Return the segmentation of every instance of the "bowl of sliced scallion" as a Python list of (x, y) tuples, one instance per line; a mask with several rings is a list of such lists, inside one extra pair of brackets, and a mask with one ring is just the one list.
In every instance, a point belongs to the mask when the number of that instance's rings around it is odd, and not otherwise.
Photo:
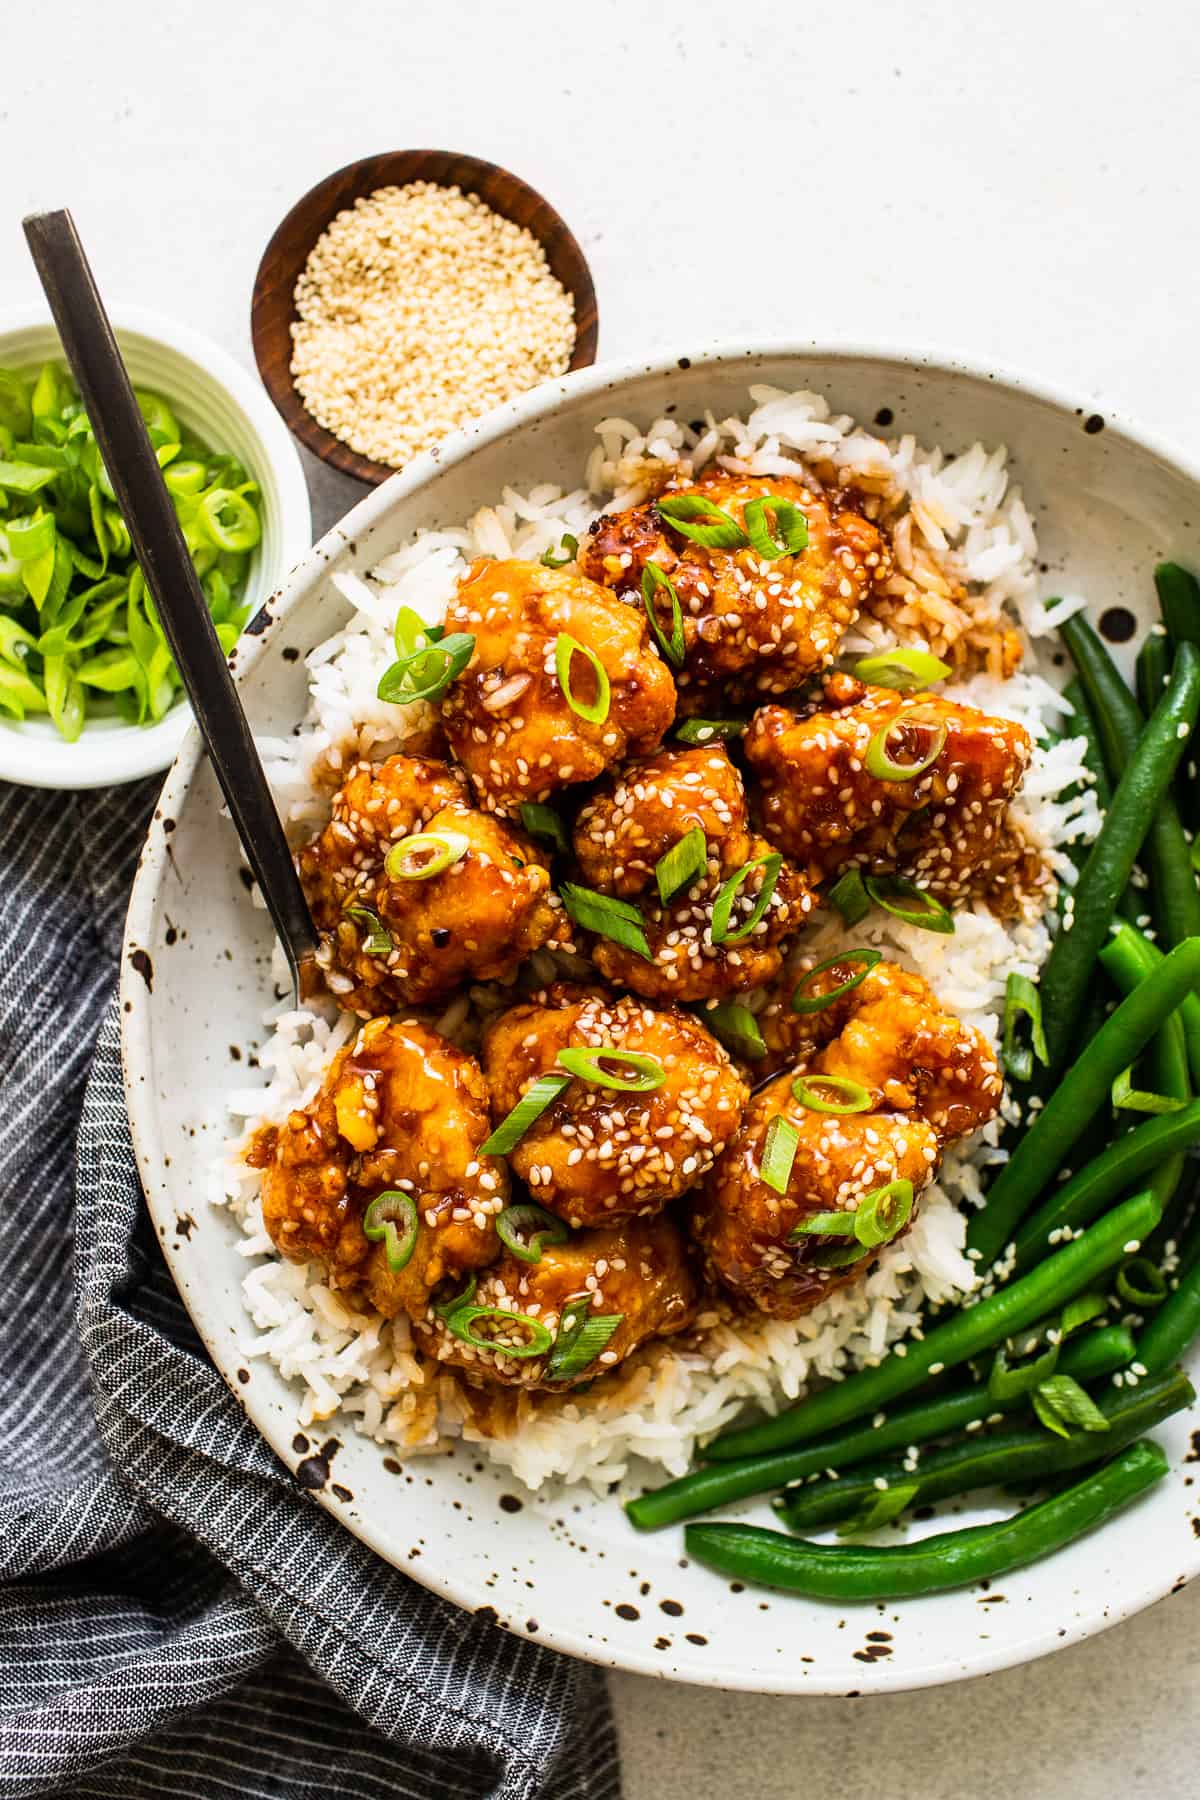
[[(174, 759), (191, 717), (87, 417), (50, 321), (32, 312), (0, 321), (0, 778), (31, 785), (76, 789), (121, 782), (162, 769)], [(226, 652), (311, 541), (311, 518), (303, 471), (293, 443), (254, 378), (208, 340), (140, 309), (117, 309), (115, 327), (177, 513)]]

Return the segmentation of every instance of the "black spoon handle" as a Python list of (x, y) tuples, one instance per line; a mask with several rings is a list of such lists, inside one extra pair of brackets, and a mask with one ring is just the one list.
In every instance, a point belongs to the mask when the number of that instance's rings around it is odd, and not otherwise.
[(81, 394), (141, 568), (247, 858), (262, 891), (298, 988), (300, 962), (316, 949), (316, 933), (253, 738), (99, 292), (69, 211), (30, 214), (22, 225), (69, 364)]

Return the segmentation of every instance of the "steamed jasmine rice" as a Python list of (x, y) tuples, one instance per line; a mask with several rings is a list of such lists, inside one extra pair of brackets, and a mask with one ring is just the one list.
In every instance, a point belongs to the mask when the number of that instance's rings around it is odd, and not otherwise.
[[(900, 641), (927, 646), (956, 668), (946, 696), (1022, 723), (1039, 746), (1012, 812), (1056, 879), (1069, 885), (1075, 873), (1063, 845), (1093, 837), (1101, 820), (1064, 699), (1037, 669), (1036, 643), (1082, 601), (1063, 601), (1049, 612), (1037, 597), (1035, 528), (1008, 473), (1006, 451), (976, 445), (952, 460), (905, 437), (888, 444), (832, 412), (819, 396), (754, 387), (746, 419), (705, 419), (699, 432), (674, 421), (602, 420), (578, 489), (507, 490), (458, 529), (424, 533), (380, 562), (368, 578), (336, 572), (329, 579), (352, 612), (346, 624), (308, 657), (310, 707), (297, 736), (259, 742), (284, 819), (299, 841), (327, 818), (330, 786), (359, 756), (378, 760), (397, 751), (417, 712), (378, 701), (378, 678), (393, 659), (392, 624), (401, 605), (436, 623), (470, 561), (479, 555), (536, 559), (569, 534), (581, 540), (596, 513), (633, 504), (671, 472), (694, 473), (715, 463), (737, 474), (805, 474), (802, 462), (850, 475), (891, 532), (897, 566), (882, 601), (842, 642), (850, 654)], [(262, 1227), (258, 1173), (241, 1159), (253, 1133), (309, 1100), (331, 1056), (361, 1023), (328, 1003), (274, 1008), (265, 1021), (260, 1084), (231, 1097), (239, 1128), (222, 1168), (219, 1198), (241, 1222), (247, 1328), (243, 1355), (267, 1357), (295, 1387), (299, 1427), (339, 1416), (400, 1454), (435, 1451), (466, 1437), (532, 1489), (549, 1480), (586, 1481), (599, 1490), (657, 1469), (680, 1474), (698, 1441), (727, 1425), (747, 1401), (773, 1412), (811, 1384), (875, 1359), (917, 1325), (923, 1303), (961, 1299), (975, 1279), (963, 1251), (967, 1212), (981, 1197), (981, 1175), (1000, 1158), (998, 1120), (947, 1153), (937, 1183), (925, 1189), (916, 1226), (882, 1253), (870, 1273), (798, 1320), (730, 1317), (713, 1306), (685, 1336), (658, 1343), (593, 1390), (534, 1405), (522, 1397), (516, 1430), (486, 1438), (469, 1415), (454, 1377), (415, 1353), (407, 1318), (383, 1319), (328, 1285), (319, 1266), (285, 1262)], [(1008, 974), (1036, 975), (1051, 946), (1049, 921), (1033, 912), (1002, 922), (980, 906), (958, 914), (952, 936), (919, 930), (886, 913), (872, 913), (855, 936), (928, 980), (940, 1002), (996, 1044)], [(506, 1002), (495, 983), (452, 1001), (437, 1027), (468, 1049), (477, 1042), (478, 1022)], [(821, 913), (794, 953), (821, 959), (840, 947), (841, 921)], [(1010, 675), (1016, 633), (1027, 643), (1022, 668)], [(763, 995), (740, 996), (753, 1009)]]

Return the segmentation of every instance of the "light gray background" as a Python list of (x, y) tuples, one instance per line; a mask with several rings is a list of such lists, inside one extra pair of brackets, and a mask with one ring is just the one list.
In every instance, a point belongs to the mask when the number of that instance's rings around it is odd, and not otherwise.
[[(729, 0), (655, 6), (651, 0), (451, 0), (411, 7), (402, 0), (154, 0), (5, 6), (0, 58), (0, 310), (37, 296), (17, 224), (26, 209), (71, 206), (107, 296), (157, 307), (220, 340), (249, 364), (248, 304), (259, 253), (282, 213), (310, 184), (348, 160), (383, 149), (430, 146), (470, 151), (513, 168), (558, 205), (590, 256), (599, 297), (602, 357), (668, 347), (682, 354), (713, 338), (796, 336), (936, 345), (1039, 374), (1192, 446), (1200, 432), (1199, 197), (1200, 15), (1192, 4), (1021, 0), (988, 11), (966, 0), (859, 0), (839, 8)], [(790, 1800), (801, 1792), (898, 1800), (1184, 1799), (1198, 1794), (1200, 1594), (1188, 1591), (1106, 1636), (1037, 1665), (957, 1688), (869, 1700), (757, 1699), (615, 1678), (629, 1800)], [(358, 497), (356, 485), (310, 462), (319, 529)]]

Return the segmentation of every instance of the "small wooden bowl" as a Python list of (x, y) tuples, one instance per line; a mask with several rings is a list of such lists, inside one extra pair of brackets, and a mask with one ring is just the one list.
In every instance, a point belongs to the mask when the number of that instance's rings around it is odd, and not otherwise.
[(314, 245), (337, 213), (380, 188), (424, 181), (474, 194), (500, 215), (528, 229), (544, 249), (550, 269), (575, 302), (576, 339), (569, 369), (588, 367), (596, 358), (598, 323), (595, 290), (586, 258), (563, 219), (535, 190), (503, 168), (474, 157), (431, 149), (384, 153), (349, 164), (312, 188), (286, 215), (266, 247), (255, 278), (251, 318), (252, 340), (260, 376), (275, 406), (293, 433), (312, 453), (348, 475), (376, 485), (397, 471), (359, 454), (319, 424), (308, 411), (294, 385), (291, 368), (295, 286)]

